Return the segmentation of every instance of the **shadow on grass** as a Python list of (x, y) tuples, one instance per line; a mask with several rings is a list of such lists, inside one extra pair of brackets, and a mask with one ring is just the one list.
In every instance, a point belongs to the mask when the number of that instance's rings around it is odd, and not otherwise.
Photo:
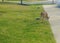
[(19, 3), (7, 2), (0, 2), (0, 4), (8, 4), (19, 5), (29, 6), (29, 4), (26, 4), (22, 3), (24, 4)]
[(19, 3), (9, 2), (0, 2), (0, 4), (10, 4), (21, 5), (25, 6), (36, 5), (53, 5), (53, 3), (47, 4), (42, 3), (40, 4), (41, 3), (35, 4), (31, 4), (27, 3), (29, 4), (23, 3), (24, 4)]

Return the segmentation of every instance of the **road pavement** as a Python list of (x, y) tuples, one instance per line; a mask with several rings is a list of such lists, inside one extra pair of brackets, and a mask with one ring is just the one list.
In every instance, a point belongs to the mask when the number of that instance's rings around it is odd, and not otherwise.
[(60, 8), (59, 8), (55, 5), (43, 5), (43, 6), (45, 10), (48, 14), (50, 18), (49, 21), (51, 25), (52, 31), (54, 35), (56, 42), (56, 43), (60, 43)]

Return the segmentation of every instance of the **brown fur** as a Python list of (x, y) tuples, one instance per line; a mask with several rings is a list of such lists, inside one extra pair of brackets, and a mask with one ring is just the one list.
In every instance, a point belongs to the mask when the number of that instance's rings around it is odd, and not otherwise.
[(45, 12), (41, 12), (41, 18), (45, 20), (48, 20), (49, 18), (47, 12), (43, 11)]

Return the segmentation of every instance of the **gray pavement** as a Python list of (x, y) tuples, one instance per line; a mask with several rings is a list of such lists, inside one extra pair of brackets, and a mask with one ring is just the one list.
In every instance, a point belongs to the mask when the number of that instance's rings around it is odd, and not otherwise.
[(49, 21), (51, 25), (52, 31), (54, 35), (56, 42), (56, 43), (60, 43), (60, 8), (57, 8), (56, 5), (43, 5), (43, 6), (45, 10), (48, 14), (50, 18)]

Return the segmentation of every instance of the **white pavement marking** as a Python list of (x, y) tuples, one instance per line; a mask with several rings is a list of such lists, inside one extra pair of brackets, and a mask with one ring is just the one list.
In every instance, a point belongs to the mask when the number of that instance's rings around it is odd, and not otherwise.
[(49, 21), (50, 22), (53, 33), (56, 40), (56, 43), (60, 43), (60, 8), (57, 8), (56, 5), (43, 5), (43, 6), (45, 10), (48, 14), (50, 18)]

